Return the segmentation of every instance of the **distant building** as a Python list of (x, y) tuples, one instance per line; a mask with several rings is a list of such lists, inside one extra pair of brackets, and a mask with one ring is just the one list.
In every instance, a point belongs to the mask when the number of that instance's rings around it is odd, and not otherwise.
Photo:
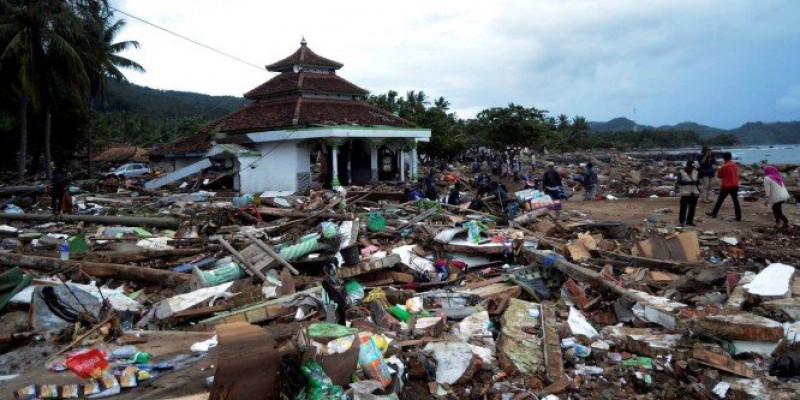
[(335, 74), (344, 65), (313, 53), (303, 39), (299, 49), (289, 56), (267, 66), (267, 70), (279, 74), (243, 95), (253, 102), (205, 127), (203, 131), (209, 133), (214, 142), (204, 156), (217, 163), (222, 162), (235, 169), (234, 188), (241, 192), (284, 191), (302, 191), (315, 184), (329, 186), (361, 184), (382, 180), (403, 180), (417, 176), (417, 143), (430, 140), (430, 130), (416, 127), (413, 123), (372, 106), (364, 100), (368, 92)]

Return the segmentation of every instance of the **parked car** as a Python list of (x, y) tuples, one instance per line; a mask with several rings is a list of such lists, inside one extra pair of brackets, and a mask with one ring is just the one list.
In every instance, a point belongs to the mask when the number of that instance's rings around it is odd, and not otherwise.
[(112, 170), (105, 174), (105, 176), (110, 177), (112, 176), (120, 178), (138, 177), (150, 174), (151, 170), (147, 164), (139, 163), (128, 163), (120, 166)]

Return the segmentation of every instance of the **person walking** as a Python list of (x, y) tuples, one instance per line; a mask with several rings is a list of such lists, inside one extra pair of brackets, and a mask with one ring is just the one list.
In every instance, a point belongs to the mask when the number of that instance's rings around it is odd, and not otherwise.
[(687, 225), (694, 226), (694, 217), (699, 195), (698, 178), (698, 171), (696, 170), (694, 161), (688, 160), (686, 164), (685, 168), (681, 170), (677, 183), (681, 197), (680, 201), (679, 222), (681, 226)]
[(776, 228), (783, 225), (784, 229), (788, 227), (788, 220), (782, 211), (782, 206), (790, 197), (780, 172), (777, 168), (771, 165), (766, 165), (764, 168), (765, 205), (770, 205), (776, 222)]
[(705, 214), (715, 219), (726, 197), (731, 196), (735, 212), (735, 221), (742, 221), (740, 204), (738, 198), (739, 183), (738, 166), (734, 163), (730, 152), (723, 153), (723, 164), (717, 173), (717, 177), (721, 179), (721, 189), (713, 210)]
[(583, 175), (583, 185), (585, 189), (584, 198), (585, 201), (591, 201), (595, 198), (597, 191), (598, 176), (591, 162), (586, 163), (586, 169)]
[(716, 162), (715, 155), (709, 147), (704, 146), (701, 153), (698, 158), (699, 165), (698, 176), (700, 180), (700, 196), (703, 203), (711, 203), (711, 187), (715, 172), (715, 166)]

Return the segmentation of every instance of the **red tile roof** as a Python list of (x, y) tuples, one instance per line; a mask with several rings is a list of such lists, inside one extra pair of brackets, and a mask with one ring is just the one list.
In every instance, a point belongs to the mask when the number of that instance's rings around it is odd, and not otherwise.
[(99, 162), (124, 162), (128, 161), (145, 162), (148, 158), (148, 152), (146, 149), (134, 146), (118, 145), (120, 146), (112, 146), (107, 148), (98, 155), (94, 157), (94, 161)]
[(221, 132), (238, 133), (273, 130), (295, 126), (310, 126), (321, 125), (325, 126), (342, 125), (414, 127), (413, 123), (371, 106), (364, 101), (347, 99), (317, 98), (294, 96), (284, 99), (258, 102), (248, 105), (210, 125), (210, 129), (217, 130)]
[(290, 71), (294, 65), (299, 65), (325, 67), (336, 69), (342, 68), (343, 64), (318, 55), (309, 49), (305, 43), (305, 41), (303, 41), (300, 48), (291, 55), (281, 60), (266, 66), (268, 71), (281, 72)]
[(268, 81), (244, 94), (244, 97), (250, 99), (257, 99), (282, 95), (292, 92), (300, 91), (312, 93), (330, 93), (363, 96), (369, 92), (334, 74), (301, 72), (297, 73), (293, 72), (284, 72), (274, 77)]
[(163, 145), (154, 148), (149, 151), (150, 156), (164, 156), (170, 154), (182, 154), (203, 153), (207, 151), (211, 148), (211, 142), (208, 128), (207, 130), (208, 125), (198, 132), (189, 136), (184, 137)]

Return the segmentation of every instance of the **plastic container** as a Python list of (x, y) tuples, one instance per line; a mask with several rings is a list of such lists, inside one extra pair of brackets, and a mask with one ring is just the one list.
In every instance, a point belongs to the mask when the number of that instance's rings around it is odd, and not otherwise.
[(210, 271), (203, 271), (196, 267), (193, 268), (192, 278), (190, 280), (190, 289), (195, 290), (201, 288), (215, 286), (224, 283), (233, 281), (244, 277), (246, 275), (240, 266), (234, 262), (230, 262)]
[(357, 244), (352, 244), (354, 245), (347, 246), (341, 249), (340, 253), (343, 259), (343, 266), (350, 266), (357, 265), (360, 261), (360, 251)]
[(385, 310), (394, 316), (398, 319), (403, 322), (407, 322), (410, 317), (410, 313), (404, 308), (398, 305), (393, 306), (389, 307)]
[(369, 214), (367, 223), (369, 232), (384, 232), (387, 228), (386, 221), (383, 215), (377, 212), (373, 212)]
[(392, 382), (391, 371), (383, 359), (382, 354), (374, 340), (370, 336), (364, 335), (359, 335), (359, 339), (362, 342), (360, 347), (358, 363), (362, 368), (367, 376), (371, 379), (378, 381), (385, 388)]
[(60, 257), (61, 261), (68, 261), (70, 257), (70, 252), (69, 243), (65, 241), (61, 243), (60, 248)]

